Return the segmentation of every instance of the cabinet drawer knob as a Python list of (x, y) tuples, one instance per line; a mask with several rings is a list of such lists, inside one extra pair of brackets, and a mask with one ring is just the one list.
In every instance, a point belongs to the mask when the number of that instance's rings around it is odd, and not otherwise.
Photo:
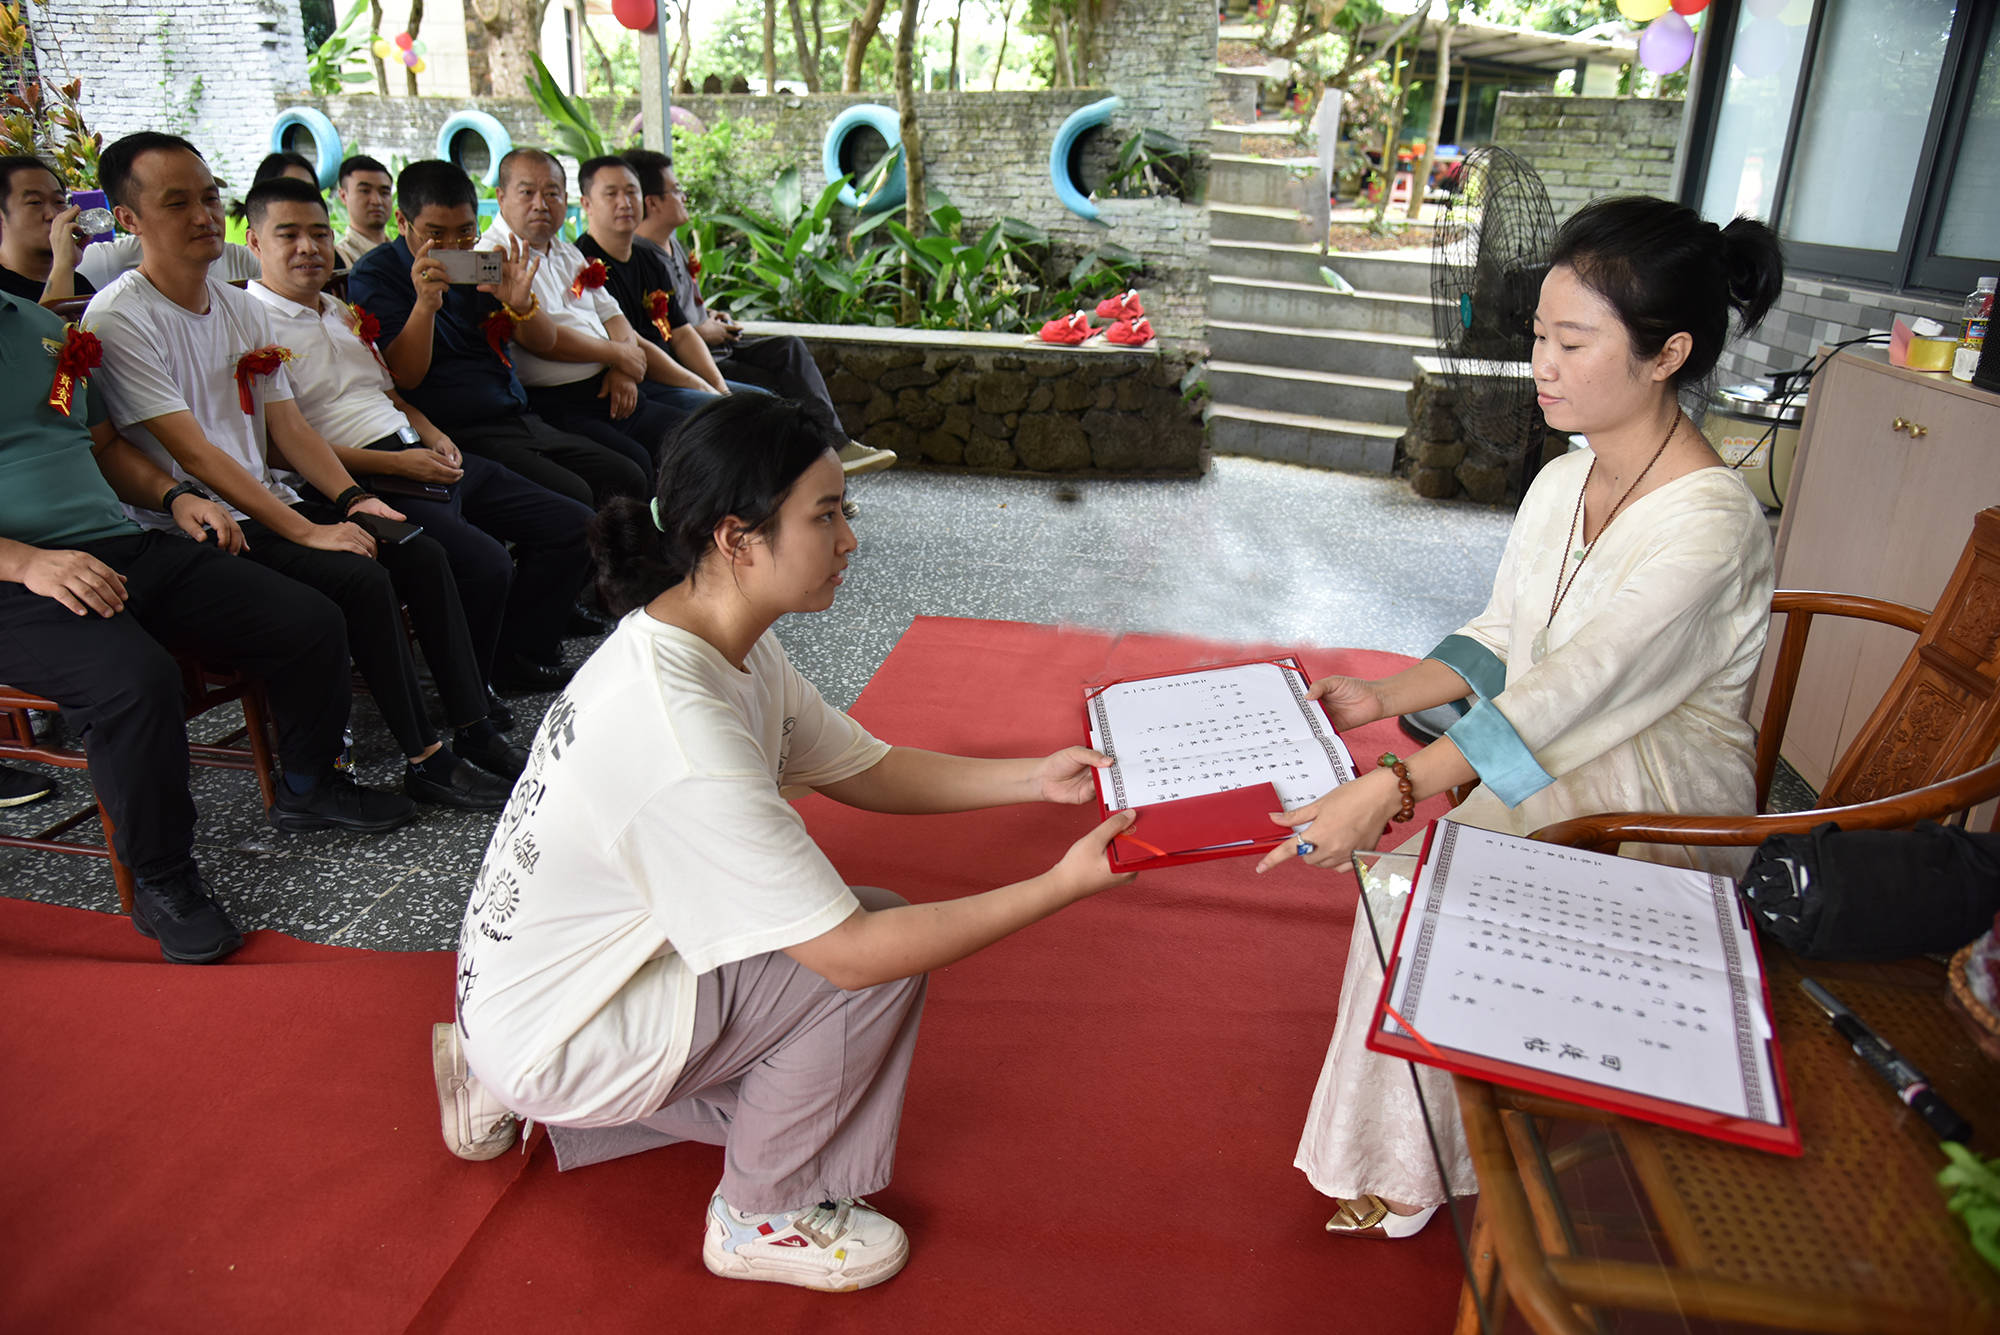
[(1928, 427), (1900, 416), (1893, 419), (1891, 426), (1892, 431), (1899, 432), (1907, 432), (1911, 439), (1919, 438), (1928, 434)]

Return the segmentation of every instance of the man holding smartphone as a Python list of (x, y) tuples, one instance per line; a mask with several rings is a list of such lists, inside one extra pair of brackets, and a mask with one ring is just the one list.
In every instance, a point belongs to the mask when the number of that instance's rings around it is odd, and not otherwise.
[[(357, 485), (295, 403), (285, 365), (295, 354), (278, 342), (262, 303), (209, 273), (221, 250), (225, 218), (219, 191), (199, 152), (178, 136), (143, 131), (114, 142), (100, 158), (100, 177), (122, 227), (141, 241), (142, 263), (95, 296), (82, 322), (102, 343), (102, 389), (111, 417), (125, 436), (177, 479), (222, 500), (244, 535), (246, 557), (320, 591), (342, 609), (351, 653), (405, 757), (404, 791), (415, 800), (472, 809), (497, 810), (527, 758), (488, 721), (489, 704), (454, 579), (442, 548), (426, 537), (380, 548), (357, 519), (403, 520), (404, 516)], [(443, 745), (429, 719), (404, 624), (404, 603), (432, 671), (457, 750)], [(331, 504), (307, 504), (272, 465), (272, 450)], [(162, 528), (168, 522), (155, 512), (131, 510), (142, 527)]]
[(618, 495), (644, 495), (651, 473), (624, 453), (552, 426), (530, 410), (527, 395), (514, 370), (516, 346), (553, 348), (557, 330), (546, 312), (535, 308), (530, 276), (537, 261), (517, 246), (500, 253), (502, 276), (498, 282), (454, 286), (445, 267), (447, 258), (470, 249), (479, 236), (476, 194), (469, 176), (451, 163), (429, 159), (408, 165), (397, 178), (398, 238), (362, 257), (350, 274), (347, 296), (379, 322), (378, 349), (400, 392), (466, 452), (494, 460), (550, 490), (593, 506)]
[(258, 254), (263, 276), (247, 288), (268, 310), (281, 342), (296, 354), (286, 368), (299, 408), (351, 475), (369, 480), (444, 548), (456, 577), (484, 680), (505, 691), (554, 691), (567, 682), (559, 640), (572, 602), (585, 585), (589, 564), (584, 532), (593, 512), (588, 506), (539, 486), (489, 459), (463, 456), (447, 435), (396, 394), (391, 376), (368, 340), (368, 322), (353, 308), (321, 291), (336, 265), (333, 230), (319, 190), (306, 183), (279, 177), (253, 187), (245, 201), (251, 249)]

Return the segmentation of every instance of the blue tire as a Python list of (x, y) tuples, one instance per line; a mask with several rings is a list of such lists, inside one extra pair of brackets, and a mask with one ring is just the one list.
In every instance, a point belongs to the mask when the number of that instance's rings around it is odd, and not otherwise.
[(448, 119), (440, 129), (436, 143), (436, 157), (465, 167), (453, 150), (455, 141), (463, 134), (472, 133), (481, 141), (487, 154), (487, 166), (475, 179), (490, 187), (497, 185), (500, 160), (514, 148), (511, 135), (497, 119), (487, 113), (472, 111), (457, 113)]
[(1121, 105), (1120, 97), (1110, 96), (1079, 109), (1064, 120), (1051, 145), (1049, 160), (1050, 178), (1057, 198), (1070, 211), (1087, 220), (1096, 221), (1100, 213), (1098, 207), (1078, 186), (1075, 180), (1075, 162), (1082, 137), (1090, 131), (1107, 124)]
[[(876, 130), (892, 149), (901, 143), (899, 117), (896, 109), (879, 104), (858, 104), (841, 111), (830, 124), (823, 142), (822, 166), (825, 179), (832, 182), (848, 172), (842, 161), (845, 142), (853, 131), (864, 126)], [(904, 202), (906, 186), (904, 167), (899, 162), (888, 176), (882, 189), (868, 201), (870, 210), (878, 212)], [(852, 208), (861, 208), (861, 199), (852, 183), (843, 187), (838, 197), (841, 203)]]
[(322, 191), (333, 188), (337, 181), (339, 166), (344, 156), (341, 138), (335, 126), (325, 114), (311, 107), (293, 106), (281, 111), (271, 127), (268, 152), (287, 152), (291, 130), (302, 129), (310, 135), (313, 145), (313, 154), (319, 187)]

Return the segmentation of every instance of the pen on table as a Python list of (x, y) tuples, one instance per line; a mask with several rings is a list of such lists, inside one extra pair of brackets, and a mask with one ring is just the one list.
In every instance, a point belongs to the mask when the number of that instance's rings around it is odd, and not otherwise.
[(1802, 979), (1802, 989), (1828, 1016), (1836, 1032), (1849, 1042), (1853, 1050), (1893, 1088), (1900, 1099), (1919, 1113), (1941, 1140), (1963, 1142), (1969, 1140), (1973, 1128), (1931, 1088), (1927, 1078), (1831, 993), (1813, 979)]

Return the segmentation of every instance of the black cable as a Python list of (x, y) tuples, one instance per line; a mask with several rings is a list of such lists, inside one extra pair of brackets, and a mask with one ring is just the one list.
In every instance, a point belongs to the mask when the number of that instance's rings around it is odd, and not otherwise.
[[(1764, 400), (1782, 412), (1800, 396), (1808, 392), (1812, 382), (1834, 355), (1848, 347), (1865, 344), (1887, 343), (1891, 336), (1886, 333), (1872, 333), (1838, 342), (1828, 347), (1814, 360), (1794, 371), (1777, 373), (1759, 378), (1777, 380), (1782, 377), (1786, 381), (1784, 389), (1774, 397)], [(1764, 460), (1768, 486), (1775, 501), (1774, 509), (1782, 514), (1784, 500), (1777, 486), (1775, 436), (1782, 423), (1780, 418), (1773, 418), (1762, 434), (1740, 458), (1728, 467), (1738, 471), (1768, 445)]]

